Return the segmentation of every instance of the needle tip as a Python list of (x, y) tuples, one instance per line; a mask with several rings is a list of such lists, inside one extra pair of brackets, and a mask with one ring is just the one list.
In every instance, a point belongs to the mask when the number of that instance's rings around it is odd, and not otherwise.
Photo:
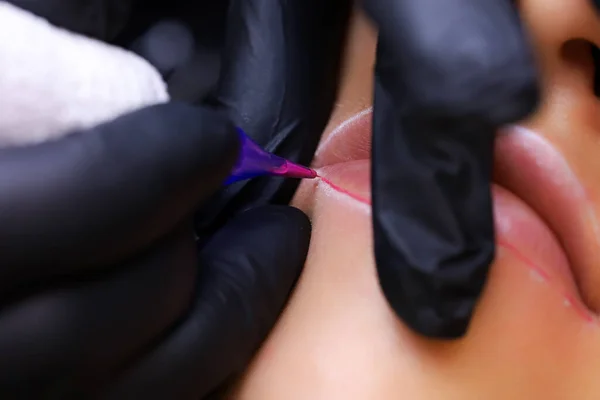
[(297, 164), (295, 164), (289, 161), (286, 161), (286, 168), (285, 172), (280, 175), (290, 178), (309, 179), (313, 179), (318, 176), (317, 172), (313, 169)]

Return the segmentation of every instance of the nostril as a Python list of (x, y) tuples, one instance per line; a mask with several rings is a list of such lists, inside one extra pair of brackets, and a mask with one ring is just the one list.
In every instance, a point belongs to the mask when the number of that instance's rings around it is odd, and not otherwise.
[(589, 41), (584, 39), (573, 39), (564, 43), (560, 52), (563, 67), (560, 72), (560, 79), (566, 83), (572, 88), (577, 90), (579, 93), (592, 92), (597, 98), (600, 94), (600, 77), (597, 71), (600, 64), (600, 51), (596, 45)]
[(592, 44), (592, 55), (594, 66), (594, 92), (596, 97), (600, 98), (600, 72), (599, 74), (600, 68), (600, 50), (597, 46)]

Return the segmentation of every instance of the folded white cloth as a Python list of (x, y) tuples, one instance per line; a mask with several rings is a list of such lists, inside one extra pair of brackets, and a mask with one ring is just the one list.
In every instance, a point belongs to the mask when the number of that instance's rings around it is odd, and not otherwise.
[(6, 2), (0, 0), (0, 147), (33, 144), (60, 137), (76, 129), (90, 127), (145, 106), (168, 101), (166, 86), (157, 70), (139, 56), (120, 48), (55, 27), (45, 20)]

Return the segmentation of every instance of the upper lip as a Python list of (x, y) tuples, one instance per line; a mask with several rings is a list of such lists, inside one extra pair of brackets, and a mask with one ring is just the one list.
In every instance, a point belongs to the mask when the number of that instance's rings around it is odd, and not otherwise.
[(539, 134), (520, 126), (513, 126), (501, 131), (496, 142), (494, 181), (506, 188), (529, 205), (554, 233), (561, 244), (567, 257), (584, 302), (593, 310), (598, 305), (594, 291), (589, 289), (593, 284), (594, 264), (600, 254), (600, 231), (596, 214), (585, 188), (564, 157), (551, 143)]
[(370, 159), (371, 147), (371, 130), (372, 108), (368, 108), (356, 114), (336, 127), (323, 141), (316, 152), (313, 166), (317, 168), (338, 163), (366, 159)]

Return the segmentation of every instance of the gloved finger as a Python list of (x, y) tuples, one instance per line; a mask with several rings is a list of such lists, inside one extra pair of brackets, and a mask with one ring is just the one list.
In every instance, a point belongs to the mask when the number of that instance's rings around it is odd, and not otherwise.
[(427, 336), (448, 338), (459, 337), (465, 333), (474, 307), (484, 284), (494, 253), (494, 237), (490, 188), (494, 134), (500, 124), (513, 121), (533, 111), (538, 95), (534, 68), (513, 7), (508, 1), (489, 0), (473, 2), (460, 0), (448, 1), (433, 0), (389, 2), (375, 0), (366, 2), (381, 30), (377, 57), (372, 169), (373, 217), (376, 260), (381, 286), (391, 305), (402, 319), (416, 331)]
[[(328, 119), (336, 96), (341, 57), (352, 2), (345, 0), (322, 1), (314, 0), (275, 1), (271, 0), (232, 0), (230, 4), (220, 80), (215, 99), (216, 103), (227, 111), (231, 119), (267, 150), (301, 164), (309, 164)], [(232, 215), (245, 208), (268, 203), (288, 204), (299, 181), (269, 178), (241, 182), (228, 187), (219, 194), (198, 220), (199, 231), (211, 224), (217, 216)]]
[(192, 298), (197, 272), (197, 251), (192, 232), (189, 228), (167, 238), (145, 255), (117, 269), (46, 287), (36, 293), (27, 293), (22, 299), (2, 308), (0, 318), (0, 394), (10, 394), (18, 398), (85, 398), (101, 386), (118, 365), (135, 356), (173, 324), (184, 314)]
[(368, 12), (374, 19), (379, 30), (379, 51), (377, 63), (377, 72), (382, 84), (395, 103), (402, 103), (411, 113), (426, 118), (430, 116), (487, 123), (497, 126), (518, 120), (531, 113), (539, 101), (539, 91), (536, 71), (529, 42), (526, 38), (514, 2), (509, 0), (435, 0), (411, 1), (369, 0), (364, 3)]
[(92, 129), (72, 134), (60, 140), (29, 147), (0, 149), (0, 289), (31, 279), (83, 270), (123, 259), (172, 229), (185, 217), (190, 215), (202, 200), (216, 191), (228, 175), (237, 156), (239, 141), (236, 131), (223, 116), (211, 111), (182, 104), (171, 103), (143, 109)]
[(42, 1), (22, 0), (9, 0), (8, 2), (44, 18), (54, 25), (105, 41), (112, 39), (124, 28), (134, 4), (134, 0), (46, 0)]
[[(494, 256), (494, 237), (490, 190), (493, 139), (493, 131), (480, 129), (452, 132), (447, 131), (443, 125), (432, 126), (425, 130), (404, 120), (381, 82), (377, 79), (373, 116), (373, 158), (372, 173), (374, 248), (380, 284), (391, 306), (407, 325), (419, 333), (431, 337), (459, 337), (465, 333), (474, 306), (485, 282), (489, 266)], [(465, 141), (459, 135), (469, 135)]]
[(132, 50), (147, 60), (160, 71), (168, 86), (169, 93), (172, 99), (190, 102), (197, 102), (205, 97), (215, 86), (218, 79), (220, 64), (220, 54), (225, 32), (225, 19), (229, 1), (186, 1), (170, 2), (166, 1), (163, 7), (149, 8), (145, 2), (135, 4), (132, 17), (117, 41), (121, 45)]
[(138, 360), (102, 398), (111, 399), (200, 399), (215, 388), (233, 373), (240, 372), (260, 345), (275, 322), (304, 264), (310, 239), (310, 224), (308, 219), (300, 210), (283, 206), (267, 206), (257, 208), (241, 214), (218, 232), (201, 253), (201, 266), (196, 300), (186, 319), (149, 353)]

